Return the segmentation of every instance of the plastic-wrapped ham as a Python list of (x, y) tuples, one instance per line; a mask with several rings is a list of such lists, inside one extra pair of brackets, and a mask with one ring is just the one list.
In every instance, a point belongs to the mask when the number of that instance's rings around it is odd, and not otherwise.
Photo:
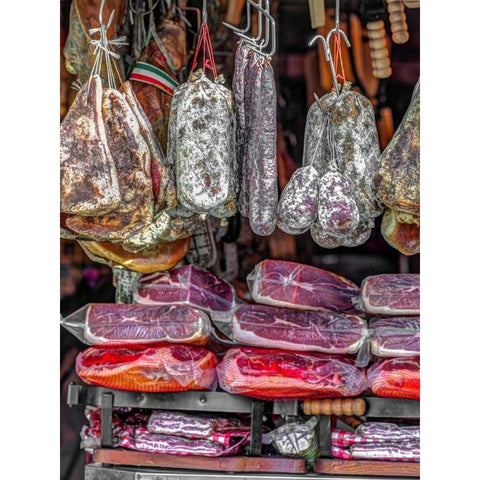
[(151, 274), (142, 277), (136, 287), (133, 298), (135, 303), (157, 305), (184, 304), (207, 311), (229, 311), (235, 306), (235, 294), (232, 286), (217, 276), (207, 271), (191, 265), (184, 265), (168, 272)]
[(420, 441), (420, 426), (400, 426), (393, 423), (381, 422), (365, 422), (355, 430), (355, 434), (365, 438), (366, 442), (360, 442), (365, 443), (399, 442), (410, 441)]
[(123, 433), (119, 446), (139, 451), (162, 454), (175, 455), (195, 455), (200, 456), (215, 457), (235, 454), (239, 451), (242, 444), (247, 440), (243, 439), (230, 447), (226, 447), (220, 443), (214, 441), (203, 439), (190, 439), (181, 437), (149, 433), (140, 427), (135, 430), (131, 429)]
[(340, 314), (332, 312), (310, 312), (270, 306), (245, 304), (235, 311), (232, 322), (232, 332), (234, 339), (238, 342), (253, 346), (271, 348), (279, 348), (287, 350), (310, 351), (338, 354), (350, 354), (357, 353), (367, 336), (367, 325), (365, 320), (357, 316)]
[(409, 357), (407, 358), (389, 358), (380, 360), (375, 363), (368, 369), (367, 374), (368, 384), (374, 394), (382, 397), (415, 399), (420, 400), (420, 357)]
[(352, 358), (316, 353), (304, 353), (267, 349), (243, 347), (229, 349), (217, 369), (219, 384), (222, 389), (233, 394), (240, 394), (267, 400), (277, 399), (279, 400), (351, 396), (360, 395), (367, 387), (366, 378), (363, 370), (355, 367), (355, 362)]
[(381, 275), (369, 276), (362, 281), (360, 297), (354, 301), (367, 313), (374, 315), (420, 315), (420, 274), (379, 274)]
[(322, 311), (329, 311), (354, 314), (363, 314), (353, 305), (353, 299), (359, 296), (359, 287), (348, 279), (319, 268), (302, 264), (279, 260), (264, 260), (258, 264), (248, 276), (247, 281), (252, 298), (258, 303), (269, 305), (305, 310)]
[(377, 460), (388, 461), (403, 461), (420, 462), (420, 441), (415, 441), (413, 442), (391, 443), (356, 444), (349, 447), (353, 459)]
[(204, 345), (208, 341), (211, 329), (210, 319), (206, 313), (185, 305), (167, 305), (163, 306), (131, 304), (89, 304), (62, 321), (61, 325), (88, 345), (99, 345), (110, 346), (135, 343), (139, 344), (163, 342)]
[(76, 371), (78, 375), (85, 383), (115, 389), (148, 392), (174, 392), (178, 391), (214, 389), (216, 385), (216, 377), (215, 368), (218, 362), (217, 356), (204, 348), (186, 345), (170, 344), (164, 344), (153, 347), (131, 345), (127, 347), (109, 348), (93, 346), (79, 353), (76, 359)]
[(391, 318), (385, 318), (374, 320), (370, 323), (370, 328), (372, 332), (370, 343), (371, 353), (376, 356), (381, 357), (404, 357), (420, 355), (420, 317), (393, 317)]
[(203, 438), (213, 440), (222, 443), (218, 437), (223, 437), (224, 440), (229, 440), (225, 437), (240, 436), (244, 436), (250, 433), (250, 422), (234, 418), (193, 415), (182, 412), (160, 411), (152, 413), (148, 422), (147, 429), (150, 433), (168, 435), (180, 436), (193, 439)]

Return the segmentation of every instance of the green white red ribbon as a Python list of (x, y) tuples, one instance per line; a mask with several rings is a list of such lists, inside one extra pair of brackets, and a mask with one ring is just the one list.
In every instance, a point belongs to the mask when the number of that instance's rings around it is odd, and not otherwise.
[(128, 79), (153, 85), (170, 95), (173, 95), (174, 91), (178, 86), (179, 82), (157, 67), (145, 62), (137, 62), (134, 67)]

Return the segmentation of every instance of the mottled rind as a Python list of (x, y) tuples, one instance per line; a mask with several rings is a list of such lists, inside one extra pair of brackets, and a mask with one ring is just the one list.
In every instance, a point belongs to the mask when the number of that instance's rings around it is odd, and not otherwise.
[(149, 224), (153, 218), (153, 200), (152, 183), (150, 175), (150, 164), (151, 160), (150, 151), (140, 132), (140, 128), (136, 117), (122, 94), (118, 90), (108, 89), (103, 92), (102, 111), (106, 129), (108, 145), (114, 159), (118, 173), (121, 197), (121, 202), (115, 211), (105, 216), (88, 217), (72, 216), (67, 219), (67, 226), (77, 233), (87, 236), (91, 239), (101, 241), (123, 240), (137, 230)]
[(261, 80), (261, 102), (259, 106), (261, 110), (261, 119), (259, 123), (259, 142), (256, 156), (251, 159), (252, 163), (250, 178), (249, 220), (252, 231), (257, 235), (266, 236), (272, 234), (276, 225), (276, 216), (278, 201), (276, 144), (277, 129), (276, 114), (277, 100), (274, 73), (271, 64), (267, 63), (263, 65)]
[(158, 187), (154, 211), (157, 213), (164, 209), (174, 208), (178, 202), (176, 194), (175, 180), (173, 169), (167, 163), (160, 145), (151, 125), (136, 97), (130, 82), (126, 81), (121, 86), (119, 91), (124, 93), (126, 99), (137, 119), (141, 133), (150, 150), (151, 156), (151, 173), (152, 179), (157, 175)]
[(295, 171), (282, 192), (278, 205), (277, 224), (280, 229), (290, 234), (298, 234), (307, 231), (315, 220), (317, 213), (319, 173), (313, 166), (309, 165), (300, 168)]
[(323, 230), (328, 234), (336, 236), (352, 233), (358, 225), (360, 217), (358, 209), (352, 192), (349, 184), (345, 177), (336, 171), (329, 171), (319, 180), (318, 189), (318, 221)]
[[(410, 214), (410, 218), (406, 218), (405, 214), (401, 215), (397, 212), (395, 210), (387, 209), (383, 216), (381, 226), (381, 232), (386, 242), (403, 254), (408, 256), (420, 253), (420, 238), (419, 217)], [(399, 217), (405, 220), (411, 220), (407, 223), (400, 221)]]
[(420, 83), (418, 82), (415, 87), (411, 101), (402, 121), (388, 145), (381, 155), (380, 164), (375, 178), (375, 182), (380, 200), (388, 207), (400, 211), (420, 215)]
[(93, 76), (90, 85), (85, 84), (77, 95), (69, 111), (60, 126), (60, 210), (66, 213), (82, 215), (100, 215), (108, 213), (114, 210), (119, 206), (121, 198), (117, 171), (108, 145), (102, 113), (102, 88), (99, 76)]

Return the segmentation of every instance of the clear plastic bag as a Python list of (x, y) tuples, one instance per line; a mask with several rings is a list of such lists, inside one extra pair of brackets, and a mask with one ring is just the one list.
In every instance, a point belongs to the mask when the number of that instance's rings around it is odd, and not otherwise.
[(331, 311), (340, 313), (359, 314), (364, 314), (354, 306), (353, 299), (359, 295), (359, 287), (349, 280), (345, 278), (317, 267), (281, 260), (262, 260), (247, 277), (247, 283), (253, 299), (258, 303), (275, 306), (317, 311)]
[(164, 305), (179, 304), (188, 305), (209, 312), (219, 311), (226, 312), (235, 307), (236, 302), (235, 291), (231, 285), (210, 272), (191, 265), (185, 265), (164, 273), (157, 273), (141, 277), (135, 288), (133, 299), (136, 304)]
[(379, 357), (404, 357), (420, 355), (420, 317), (394, 317), (392, 318), (385, 318), (373, 320), (370, 324), (371, 334), (370, 346), (372, 354)]
[(85, 344), (111, 346), (135, 343), (140, 344), (164, 342), (174, 343), (205, 345), (208, 341), (212, 327), (208, 315), (204, 312), (185, 305), (163, 305), (116, 304), (88, 304), (67, 318), (61, 320), (61, 325)]
[(123, 390), (150, 392), (172, 392), (190, 390), (215, 390), (217, 383), (215, 368), (218, 362), (216, 355), (202, 347), (173, 344), (165, 344), (152, 347), (137, 345), (113, 348), (91, 347), (79, 353), (76, 359), (76, 372), (83, 381), (88, 384)]
[(355, 396), (363, 392), (367, 387), (366, 377), (363, 370), (355, 367), (355, 362), (353, 358), (311, 352), (305, 353), (247, 347), (229, 349), (217, 369), (217, 373), (220, 387), (229, 393), (246, 395), (261, 399), (270, 400), (274, 399), (281, 400), (332, 397)]
[(236, 341), (250, 346), (302, 351), (312, 351), (336, 354), (352, 354), (358, 352), (361, 346), (366, 340), (368, 336), (367, 322), (359, 316), (338, 314), (331, 312), (313, 312), (261, 305), (244, 304), (234, 312), (232, 323), (232, 334)]
[(394, 423), (380, 422), (366, 422), (361, 425), (355, 430), (355, 434), (366, 438), (370, 442), (376, 443), (389, 442), (420, 441), (420, 426), (416, 425), (410, 426), (400, 426)]

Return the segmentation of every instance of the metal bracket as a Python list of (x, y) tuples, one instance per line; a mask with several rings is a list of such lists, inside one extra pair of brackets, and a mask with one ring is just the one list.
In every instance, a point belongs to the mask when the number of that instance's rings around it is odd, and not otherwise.
[(101, 447), (113, 447), (112, 428), (113, 401), (113, 393), (102, 393), (101, 410)]
[(264, 402), (256, 400), (252, 400), (251, 407), (251, 422), (250, 443), (248, 455), (253, 456), (261, 456), (262, 440), (262, 426), (263, 422)]
[(316, 427), (317, 429), (317, 436), (319, 443), (319, 456), (323, 458), (327, 458), (331, 457), (331, 415), (320, 415), (319, 421)]

